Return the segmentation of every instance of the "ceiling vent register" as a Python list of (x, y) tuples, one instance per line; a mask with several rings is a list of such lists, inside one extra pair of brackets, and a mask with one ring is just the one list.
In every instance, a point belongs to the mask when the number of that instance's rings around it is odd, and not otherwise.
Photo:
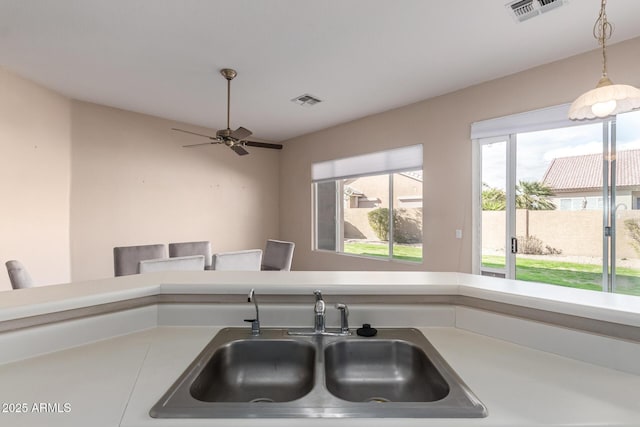
[(293, 99), (291, 101), (297, 104), (302, 106), (309, 107), (319, 103), (323, 101), (314, 96), (308, 94), (304, 94)]
[(506, 5), (507, 9), (511, 12), (512, 16), (519, 22), (524, 21), (559, 7), (566, 3), (568, 0), (518, 0), (507, 4)]

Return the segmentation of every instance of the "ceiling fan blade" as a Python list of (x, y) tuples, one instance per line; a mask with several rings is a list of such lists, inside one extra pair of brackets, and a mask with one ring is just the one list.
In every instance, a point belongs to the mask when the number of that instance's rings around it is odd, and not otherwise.
[(230, 136), (238, 141), (243, 140), (252, 135), (251, 131), (243, 127), (240, 127), (232, 132), (231, 132)]
[(246, 155), (250, 153), (246, 150), (240, 145), (232, 145), (230, 148), (239, 155)]
[(264, 148), (277, 149), (281, 149), (284, 147), (280, 144), (268, 143), (253, 141), (247, 141), (243, 143), (245, 144), (243, 145), (254, 147)]
[(190, 134), (208, 138), (211, 139), (216, 139), (216, 137), (214, 137), (207, 135), (197, 133), (181, 129), (177, 128), (172, 128), (171, 130), (177, 131)]
[(215, 144), (219, 144), (220, 142), (215, 141), (211, 141), (211, 142), (200, 143), (194, 144), (184, 145), (181, 147), (185, 148), (189, 148), (199, 146)]

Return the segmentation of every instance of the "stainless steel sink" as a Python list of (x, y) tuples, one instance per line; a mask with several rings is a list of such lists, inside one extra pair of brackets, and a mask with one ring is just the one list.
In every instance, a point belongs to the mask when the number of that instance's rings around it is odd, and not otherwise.
[(377, 337), (369, 338), (355, 336), (291, 336), (286, 329), (262, 329), (260, 336), (252, 336), (249, 328), (227, 328), (220, 331), (149, 412), (155, 418), (297, 418), (318, 417), (469, 418), (486, 416), (486, 409), (420, 331), (413, 329), (379, 329)]
[(441, 374), (421, 349), (405, 341), (373, 339), (375, 340), (343, 340), (327, 346), (325, 350), (325, 373), (327, 389), (338, 398), (353, 402), (433, 402), (445, 398), (449, 392), (449, 386)]
[(216, 350), (213, 355), (196, 378), (190, 388), (190, 394), (197, 400), (207, 402), (282, 402), (295, 400), (307, 394), (312, 388), (314, 383), (315, 347), (309, 343), (297, 341), (267, 340), (244, 340), (229, 343)]

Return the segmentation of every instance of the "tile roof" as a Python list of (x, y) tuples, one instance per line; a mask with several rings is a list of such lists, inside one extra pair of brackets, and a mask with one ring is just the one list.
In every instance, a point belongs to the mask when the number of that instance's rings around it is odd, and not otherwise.
[(421, 170), (416, 170), (418, 171), (413, 171), (401, 172), (400, 174), (405, 176), (416, 180), (422, 182), (423, 180), (423, 171)]
[[(602, 187), (602, 169), (603, 158), (602, 154), (591, 154), (585, 155), (556, 158), (552, 161), (544, 175), (542, 182), (557, 192), (564, 192), (596, 189)], [(627, 150), (618, 152), (616, 162), (617, 171), (616, 176), (617, 186), (621, 187), (630, 186), (640, 186), (640, 150)]]

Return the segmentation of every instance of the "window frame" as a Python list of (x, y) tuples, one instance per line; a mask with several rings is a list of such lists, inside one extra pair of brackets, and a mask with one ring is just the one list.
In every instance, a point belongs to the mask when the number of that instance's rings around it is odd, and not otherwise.
[[(404, 172), (423, 171), (421, 155), (418, 160), (414, 160), (414, 166), (401, 168), (392, 167), (387, 170), (377, 170), (373, 172), (356, 174), (344, 173), (340, 176), (313, 180), (316, 168), (319, 164), (326, 171), (326, 165), (333, 161), (314, 163), (312, 167), (312, 251), (326, 252), (372, 260), (400, 262), (414, 265), (424, 262), (424, 251), (418, 261), (403, 260), (394, 258), (394, 236), (396, 232), (393, 219), (394, 205), (394, 176)], [(387, 176), (387, 182), (389, 222), (389, 230), (387, 254), (383, 256), (355, 254), (344, 251), (344, 213), (345, 209), (342, 195), (344, 191), (344, 180), (348, 179), (372, 177), (373, 176)], [(320, 237), (318, 206), (319, 208), (318, 185), (327, 182), (335, 183), (336, 204), (335, 223), (335, 250), (319, 247)], [(400, 147), (388, 150), (356, 156), (349, 158), (338, 159), (332, 162), (343, 162), (360, 157), (365, 158), (369, 156), (389, 154), (396, 155), (404, 149), (415, 149), (419, 146), (420, 153), (422, 153), (422, 144), (405, 147)], [(424, 180), (421, 184), (420, 199), (424, 199)], [(424, 221), (421, 221), (421, 230)], [(420, 166), (416, 167), (418, 161)]]

